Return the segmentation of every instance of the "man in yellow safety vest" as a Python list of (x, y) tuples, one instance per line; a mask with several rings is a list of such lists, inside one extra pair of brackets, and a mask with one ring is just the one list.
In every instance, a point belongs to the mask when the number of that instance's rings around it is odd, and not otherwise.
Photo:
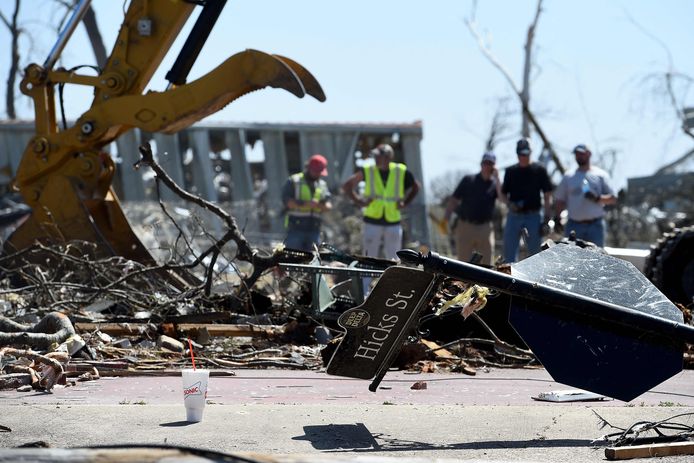
[[(389, 144), (381, 144), (371, 151), (376, 163), (364, 167), (353, 175), (343, 184), (342, 188), (345, 193), (354, 203), (363, 208), (363, 251), (365, 255), (397, 260), (396, 252), (402, 248), (401, 209), (410, 204), (420, 190), (420, 185), (404, 164), (394, 162), (394, 150)], [(358, 184), (364, 180), (363, 196), (358, 195), (355, 190)]]
[(322, 219), (322, 213), (331, 209), (330, 194), (327, 184), (321, 177), (327, 175), (327, 161), (325, 157), (319, 154), (315, 154), (308, 159), (303, 172), (291, 175), (285, 184), (282, 193), (283, 201), (287, 210), (285, 222), (287, 233), (284, 243), (287, 248), (311, 251), (320, 243), (320, 235)]

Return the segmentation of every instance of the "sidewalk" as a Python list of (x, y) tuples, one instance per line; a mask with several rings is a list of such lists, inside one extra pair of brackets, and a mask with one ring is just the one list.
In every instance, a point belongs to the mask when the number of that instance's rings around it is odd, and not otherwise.
[[(0, 432), (0, 447), (7, 448), (38, 441), (60, 448), (110, 444), (182, 445), (231, 453), (246, 452), (276, 455), (294, 455), (277, 461), (377, 461), (406, 458), (410, 461), (432, 461), (443, 458), (459, 461), (552, 461), (591, 462), (604, 460), (604, 448), (593, 446), (590, 441), (614, 430), (600, 429), (594, 411), (615, 426), (627, 427), (639, 420), (660, 420), (681, 413), (694, 412), (694, 371), (684, 371), (628, 404), (614, 400), (594, 402), (554, 403), (532, 400), (538, 393), (571, 388), (554, 382), (544, 370), (482, 370), (475, 376), (389, 372), (377, 393), (368, 392), (368, 382), (327, 376), (323, 373), (271, 370), (237, 370), (234, 377), (211, 377), (205, 417), (201, 423), (186, 423), (179, 377), (140, 377), (104, 379), (55, 390), (54, 394), (0, 392), (0, 425), (10, 428), (12, 432)], [(658, 462), (692, 461), (690, 457), (666, 457)], [(417, 380), (426, 382), (426, 390), (409, 389)], [(0, 462), (9, 451), (0, 449)], [(680, 420), (694, 425), (692, 416)]]

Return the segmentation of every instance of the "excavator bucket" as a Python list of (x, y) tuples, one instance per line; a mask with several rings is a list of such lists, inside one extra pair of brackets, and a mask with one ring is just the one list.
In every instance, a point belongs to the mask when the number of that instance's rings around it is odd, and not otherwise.
[[(118, 255), (151, 267), (159, 265), (131, 228), (114, 193), (111, 190), (104, 200), (80, 200), (77, 187), (64, 177), (52, 177), (44, 190), (46, 200), (42, 209), (35, 210), (13, 233), (5, 243), (3, 251), (7, 255), (13, 255), (17, 250), (25, 249), (37, 242), (44, 244), (84, 241), (94, 244), (95, 257), (102, 258)], [(182, 270), (158, 270), (157, 275), (177, 290), (183, 290), (200, 284), (200, 280), (190, 273)]]
[[(417, 317), (433, 296), (432, 289), (418, 283), (424, 273), (447, 276), (489, 287), (512, 296), (510, 322), (556, 381), (626, 401), (631, 400), (682, 370), (683, 343), (694, 343), (694, 328), (683, 323), (682, 313), (630, 263), (599, 252), (567, 244), (558, 244), (512, 266), (512, 276), (431, 253), (425, 256), (407, 249), (397, 253), (404, 263), (422, 266), (423, 270), (401, 267), (397, 280), (385, 279), (386, 294), (407, 294), (418, 304), (408, 304), (405, 308), (408, 319)], [(361, 378), (374, 378), (369, 389), (374, 391), (395, 357), (401, 343), (414, 325), (409, 324), (388, 333), (390, 356), (379, 357), (380, 365), (365, 367), (354, 361), (357, 354), (353, 345), (379, 330), (372, 317), (386, 310), (392, 302), (383, 301), (380, 279), (370, 296), (358, 310), (366, 314), (359, 319), (368, 321), (357, 324), (341, 323), (347, 332), (328, 365), (328, 373)]]

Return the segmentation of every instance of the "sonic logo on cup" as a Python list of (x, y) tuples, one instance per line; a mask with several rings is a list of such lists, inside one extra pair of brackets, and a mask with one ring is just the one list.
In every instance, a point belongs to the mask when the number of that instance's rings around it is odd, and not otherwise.
[(202, 394), (201, 389), (201, 382), (197, 382), (190, 386), (184, 388), (184, 399), (189, 396), (193, 396), (200, 395)]

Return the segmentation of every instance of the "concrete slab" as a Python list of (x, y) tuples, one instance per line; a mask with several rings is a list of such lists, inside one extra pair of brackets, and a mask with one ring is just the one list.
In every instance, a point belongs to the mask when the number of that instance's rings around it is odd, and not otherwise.
[[(13, 391), (0, 392), (0, 424), (12, 430), (0, 433), (0, 447), (6, 448), (42, 440), (54, 447), (79, 447), (93, 445), (146, 443), (156, 445), (182, 445), (228, 452), (254, 452), (285, 459), (272, 461), (388, 461), (396, 458), (407, 461), (433, 461), (444, 458), (460, 461), (552, 461), (591, 462), (604, 460), (604, 449), (590, 442), (608, 431), (599, 429), (594, 411), (616, 426), (625, 427), (642, 420), (659, 420), (681, 413), (694, 412), (694, 372), (685, 371), (628, 404), (618, 401), (563, 403), (535, 402), (531, 397), (539, 393), (568, 388), (553, 381), (544, 370), (511, 370), (480, 371), (478, 375), (389, 373), (377, 393), (368, 392), (368, 382), (333, 377), (316, 372), (237, 370), (234, 378), (211, 377), (208, 403), (202, 423), (186, 423), (179, 378), (138, 377), (107, 379), (56, 390), (53, 394), (20, 393)], [(658, 461), (689, 462), (691, 457), (669, 457)], [(426, 390), (409, 389), (415, 381), (426, 381)], [(694, 418), (687, 416), (680, 419), (692, 426)]]

